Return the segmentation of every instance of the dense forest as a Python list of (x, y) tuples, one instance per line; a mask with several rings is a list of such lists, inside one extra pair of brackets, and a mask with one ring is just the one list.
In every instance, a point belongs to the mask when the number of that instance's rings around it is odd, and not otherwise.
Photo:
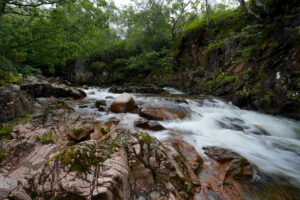
[[(293, 13), (297, 11), (299, 2), (295, 0), (284, 1), (271, 0), (246, 2), (242, 0), (233, 0), (224, 4), (215, 2), (209, 5), (207, 1), (192, 1), (176, 0), (160, 1), (156, 0), (136, 1), (132, 4), (118, 9), (113, 2), (101, 0), (72, 0), (68, 1), (52, 0), (32, 0), (28, 1), (14, 0), (2, 0), (0, 16), (1, 24), (0, 30), (1, 36), (0, 48), (1, 62), (1, 73), (9, 72), (27, 75), (31, 73), (35, 74), (42, 73), (46, 75), (66, 76), (72, 69), (74, 63), (79, 60), (88, 66), (88, 69), (99, 73), (106, 70), (129, 71), (133, 70), (142, 73), (162, 73), (169, 74), (175, 71), (179, 66), (178, 56), (182, 41), (193, 33), (204, 31), (206, 38), (202, 41), (206, 53), (223, 45), (225, 38), (231, 37), (241, 40), (234, 63), (239, 63), (249, 59), (265, 49), (271, 43), (275, 49), (279, 44), (275, 36), (271, 37), (271, 33), (281, 31), (283, 17), (291, 17)], [(299, 33), (294, 36), (295, 47), (299, 42)], [(294, 30), (299, 32), (299, 26), (295, 26)]]
[(0, 199), (11, 200), (42, 200), (46, 199), (63, 200), (154, 200), (162, 199), (175, 200), (209, 200), (213, 199), (236, 200), (246, 199), (257, 200), (297, 200), (300, 193), (300, 0), (132, 0), (128, 1), (114, 0), (0, 0)]

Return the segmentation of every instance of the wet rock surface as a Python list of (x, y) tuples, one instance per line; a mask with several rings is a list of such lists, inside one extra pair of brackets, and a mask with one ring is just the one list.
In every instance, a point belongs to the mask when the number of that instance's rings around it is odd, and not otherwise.
[(184, 113), (173, 109), (162, 107), (145, 107), (147, 108), (142, 108), (138, 110), (138, 114), (142, 117), (146, 118), (150, 120), (167, 120), (184, 119), (187, 115)]
[[(162, 126), (165, 122), (152, 121), (132, 113), (127, 114), (110, 112), (82, 113), (77, 112), (73, 108), (83, 105), (88, 105), (84, 109), (89, 110), (96, 101), (68, 99), (50, 97), (46, 98), (42, 97), (34, 100), (32, 104), (32, 115), (14, 125), (10, 132), (11, 138), (0, 140), (0, 182), (0, 198), (23, 200), (44, 199), (133, 199), (157, 199), (243, 199), (247, 197), (254, 199), (265, 199), (257, 196), (268, 194), (271, 199), (296, 199), (298, 192), (292, 192), (278, 184), (271, 178), (261, 174), (257, 168), (240, 155), (227, 149), (212, 146), (203, 148), (204, 153), (197, 152), (196, 147), (183, 140), (182, 135), (190, 133), (180, 133), (176, 130), (166, 129)], [(155, 111), (153, 116), (158, 120), (184, 119), (188, 114), (176, 109), (149, 107)], [(160, 141), (144, 132), (151, 129), (151, 133), (174, 132), (170, 137)], [(136, 120), (132, 125), (134, 129), (124, 127), (124, 121), (119, 116), (134, 116)], [(238, 121), (231, 119), (232, 123)], [(108, 104), (112, 101), (106, 100)]]
[(110, 109), (112, 112), (119, 113), (123, 113), (132, 112), (137, 109), (137, 106), (132, 96), (127, 93), (123, 93), (114, 100), (110, 107)]
[(21, 90), (25, 91), (30, 94), (36, 98), (41, 97), (49, 97), (51, 96), (59, 98), (71, 97), (76, 98), (82, 98), (86, 97), (86, 95), (82, 90), (75, 88), (66, 86), (62, 84), (61, 85), (55, 84), (51, 84), (47, 82), (36, 82), (38, 83), (33, 83), (25, 84), (21, 86)]
[(162, 125), (155, 121), (148, 121), (150, 120), (143, 118), (139, 118), (141, 119), (136, 120), (134, 123), (135, 126), (146, 130), (159, 131), (166, 129), (162, 126)]
[(112, 86), (109, 90), (109, 92), (116, 93), (125, 93), (123, 92), (130, 93), (134, 93), (151, 94), (159, 94), (164, 92), (164, 89), (156, 86), (154, 85), (145, 85), (143, 86)]

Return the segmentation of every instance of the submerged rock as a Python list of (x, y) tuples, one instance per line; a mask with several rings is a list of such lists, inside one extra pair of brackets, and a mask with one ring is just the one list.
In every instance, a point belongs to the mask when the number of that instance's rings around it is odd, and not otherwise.
[(249, 179), (253, 177), (254, 173), (254, 169), (247, 160), (238, 154), (230, 150), (212, 146), (213, 147), (203, 147), (204, 151), (205, 149), (205, 154), (217, 161), (221, 163), (224, 163), (229, 162), (228, 166), (225, 172), (226, 174), (225, 176), (231, 177), (235, 177), (239, 176), (246, 177)]
[(95, 103), (96, 108), (100, 107), (101, 106), (106, 106), (106, 101), (104, 100), (97, 100)]
[(123, 93), (114, 100), (110, 107), (110, 110), (113, 112), (118, 113), (122, 113), (133, 112), (137, 107), (137, 106), (132, 96), (127, 93)]
[(49, 97), (51, 96), (59, 98), (71, 97), (76, 98), (82, 98), (86, 97), (86, 96), (85, 92), (79, 89), (71, 87), (66, 86), (62, 84), (61, 85), (51, 84), (50, 84), (46, 82), (36, 82), (38, 83), (33, 83), (22, 85), (21, 88), (23, 90), (30, 94), (36, 98), (43, 97)]
[(167, 120), (184, 119), (186, 116), (186, 114), (182, 112), (168, 108), (162, 107), (149, 107), (145, 108), (142, 108), (138, 110), (138, 114), (142, 117), (146, 118), (150, 120)]
[(147, 130), (158, 131), (166, 129), (159, 123), (154, 121), (148, 121), (150, 120), (143, 118), (142, 118), (138, 119), (138, 120), (134, 122), (134, 125), (139, 128), (141, 128)]

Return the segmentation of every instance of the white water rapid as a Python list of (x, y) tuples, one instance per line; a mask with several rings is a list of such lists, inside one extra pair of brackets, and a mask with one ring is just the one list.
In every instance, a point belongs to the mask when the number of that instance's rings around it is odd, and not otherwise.
[[(171, 107), (180, 107), (191, 112), (191, 117), (183, 120), (165, 121), (159, 122), (166, 128), (171, 129), (177, 132), (183, 140), (191, 144), (199, 153), (203, 155), (202, 147), (207, 146), (216, 146), (226, 148), (238, 153), (247, 159), (264, 173), (282, 178), (300, 189), (300, 121), (277, 117), (241, 109), (223, 101), (215, 98), (199, 98), (179, 97), (185, 99), (188, 104), (175, 102), (174, 97), (151, 95), (146, 95), (132, 94), (138, 106), (145, 105)], [(90, 88), (84, 91), (89, 95), (85, 100), (89, 101), (88, 108), (82, 108), (76, 107), (77, 112), (100, 112), (93, 107), (95, 100), (107, 100), (108, 107), (119, 94), (108, 93), (108, 89)], [(103, 114), (100, 119), (115, 117), (120, 119), (122, 125), (136, 132), (133, 121), (140, 117), (136, 114), (111, 114)], [(170, 137), (170, 131), (151, 132), (146, 131), (161, 140)], [(164, 88), (167, 92), (179, 95), (183, 93), (171, 88)]]

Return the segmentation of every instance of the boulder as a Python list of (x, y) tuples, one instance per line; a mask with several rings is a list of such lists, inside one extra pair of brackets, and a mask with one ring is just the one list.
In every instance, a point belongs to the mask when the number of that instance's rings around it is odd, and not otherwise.
[(148, 121), (150, 120), (143, 118), (142, 118), (138, 119), (138, 120), (134, 122), (134, 125), (139, 128), (141, 128), (147, 130), (158, 131), (166, 129), (159, 123), (154, 121)]
[(217, 161), (221, 162), (225, 162), (230, 161), (237, 158), (242, 158), (238, 154), (230, 150), (221, 148), (219, 147), (211, 146), (213, 147), (203, 147), (204, 151), (205, 149), (205, 154)]
[(204, 151), (205, 149), (205, 154), (217, 161), (221, 163), (227, 163), (228, 167), (227, 167), (225, 172), (227, 177), (243, 177), (249, 179), (254, 178), (255, 173), (257, 173), (252, 165), (245, 158), (234, 152), (230, 150), (221, 148), (219, 147), (211, 146), (209, 147), (203, 147)]
[(18, 87), (10, 86), (3, 86), (3, 88), (0, 88), (0, 110), (1, 108), (0, 117), (0, 122), (10, 120), (19, 116), (25, 116), (26, 113), (31, 112), (32, 108), (32, 104), (33, 100), (25, 93), (19, 90)]
[(127, 93), (123, 93), (114, 100), (110, 107), (110, 110), (113, 112), (118, 113), (122, 113), (133, 112), (137, 107), (137, 106), (132, 96)]
[(94, 126), (93, 126), (90, 124), (78, 123), (80, 124), (76, 124), (74, 128), (69, 131), (67, 137), (68, 135), (68, 138), (72, 140), (79, 141), (89, 136), (94, 130)]
[(71, 97), (76, 98), (82, 98), (86, 97), (86, 96), (85, 92), (79, 89), (73, 87), (69, 87), (62, 84), (58, 85), (54, 84), (50, 84), (47, 82), (36, 82), (38, 83), (34, 83), (26, 84), (21, 86), (21, 90), (23, 90), (30, 94), (36, 98), (43, 97), (49, 97), (51, 96), (59, 98)]
[(162, 107), (149, 107), (145, 108), (142, 108), (138, 110), (138, 114), (142, 117), (146, 118), (150, 120), (167, 120), (184, 119), (186, 116), (186, 114), (182, 112), (168, 108)]
[(97, 108), (101, 106), (106, 106), (107, 105), (105, 100), (97, 100), (95, 103), (96, 108)]
[(158, 199), (175, 199), (172, 193), (176, 193), (176, 199), (189, 199), (193, 198), (193, 183), (182, 157), (172, 146), (164, 145), (154, 138), (144, 133), (138, 133), (132, 134), (125, 130), (118, 129), (112, 131), (100, 142), (92, 140), (82, 142), (71, 147), (67, 147), (55, 155), (49, 158), (47, 162), (32, 179), (28, 184), (26, 190), (38, 200), (47, 199), (101, 199), (105, 200), (122, 199), (126, 200), (131, 199), (151, 199), (152, 196)]

